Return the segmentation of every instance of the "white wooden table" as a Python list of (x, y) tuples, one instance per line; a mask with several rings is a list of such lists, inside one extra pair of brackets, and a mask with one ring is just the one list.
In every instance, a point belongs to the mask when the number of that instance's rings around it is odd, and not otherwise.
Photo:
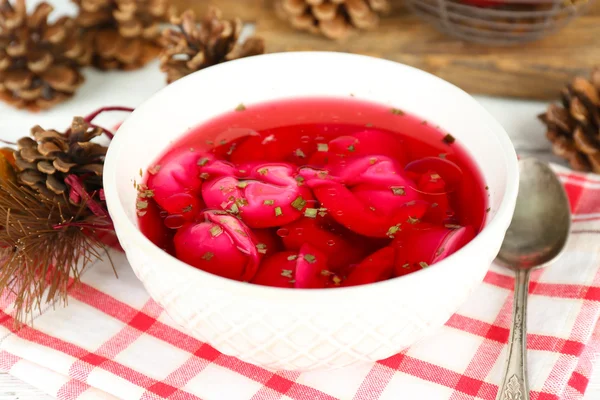
[[(31, 126), (38, 124), (44, 127), (60, 129), (69, 125), (73, 116), (85, 114), (103, 106), (115, 105), (136, 106), (155, 92), (164, 86), (164, 76), (158, 71), (158, 64), (154, 63), (140, 71), (130, 72), (115, 72), (103, 73), (91, 70), (85, 71), (87, 81), (72, 100), (46, 113), (34, 114), (12, 110), (0, 103), (0, 138), (8, 140), (15, 140), (20, 137), (27, 135)], [(544, 103), (482, 97), (476, 98), (495, 116), (508, 132), (519, 154), (534, 156), (547, 161), (560, 162), (550, 153), (550, 146), (544, 136), (544, 129), (535, 117), (547, 107)], [(0, 374), (0, 400), (47, 400), (51, 398), (38, 390), (6, 374)], [(600, 364), (590, 383), (585, 400), (593, 400), (600, 399)], [(59, 13), (73, 14), (73, 4), (67, 0), (48, 0)], [(28, 7), (33, 7), (39, 0), (28, 1)]]

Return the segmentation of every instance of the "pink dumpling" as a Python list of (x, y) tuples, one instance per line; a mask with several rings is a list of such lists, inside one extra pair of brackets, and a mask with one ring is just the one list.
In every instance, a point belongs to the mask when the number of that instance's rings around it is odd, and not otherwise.
[(198, 223), (188, 223), (178, 230), (174, 238), (174, 242), (176, 257), (182, 261), (202, 270), (227, 278), (244, 281), (250, 281), (256, 273), (261, 257), (257, 247), (257, 242), (249, 228), (236, 218), (227, 214), (213, 211), (208, 211), (201, 214), (205, 221)]
[(406, 156), (402, 141), (397, 135), (379, 130), (375, 129), (368, 129), (349, 135), (340, 136), (328, 142), (326, 147), (327, 151), (317, 151), (311, 158), (308, 165), (322, 165), (327, 164), (327, 167), (334, 175), (345, 167), (348, 162), (357, 157), (376, 157), (381, 156), (393, 159), (401, 165), (406, 164)]
[(302, 169), (300, 173), (316, 197), (332, 218), (345, 227), (357, 233), (371, 237), (389, 237), (405, 223), (422, 218), (427, 209), (428, 203), (420, 201), (420, 194), (413, 189), (414, 183), (402, 173), (402, 169), (395, 161), (385, 157), (378, 157), (374, 159), (367, 157), (360, 157), (349, 163), (347, 167), (340, 172), (339, 176), (333, 176), (325, 172), (306, 168)]
[(147, 185), (154, 193), (154, 199), (160, 207), (171, 214), (186, 214), (191, 219), (195, 214), (201, 210), (202, 205), (199, 200), (201, 193), (202, 180), (199, 176), (199, 165), (204, 159), (209, 160), (214, 156), (204, 153), (192, 151), (185, 149), (168, 155), (163, 163), (150, 168)]
[(308, 244), (304, 244), (298, 251), (287, 251), (276, 253), (265, 260), (261, 265), (256, 275), (252, 281), (254, 283), (268, 286), (307, 289), (326, 288), (329, 284), (333, 274), (329, 272), (327, 265), (327, 256), (315, 248)]
[(201, 170), (210, 176), (209, 180), (205, 182), (202, 191), (203, 198), (209, 208), (220, 209), (239, 216), (250, 228), (269, 228), (287, 224), (301, 217), (308, 203), (313, 199), (310, 191), (306, 186), (301, 186), (294, 176), (295, 169), (293, 165), (285, 163), (271, 163), (242, 165), (237, 169), (218, 161), (207, 166)]
[(401, 276), (419, 270), (442, 260), (460, 249), (475, 237), (475, 230), (470, 226), (454, 226), (448, 227), (423, 224), (418, 230), (414, 230), (409, 233), (400, 235), (394, 242), (393, 245), (397, 251), (397, 255), (395, 265), (395, 276)]
[(265, 257), (271, 256), (273, 254), (282, 250), (283, 246), (281, 242), (281, 238), (276, 234), (276, 227), (271, 229), (253, 229), (252, 231), (257, 241), (257, 246), (259, 253), (264, 254)]
[(360, 240), (349, 232), (345, 232), (344, 236), (330, 230), (327, 226), (322, 217), (318, 216), (315, 218), (301, 218), (296, 221), (282, 227), (286, 232), (282, 239), (284, 245), (287, 250), (299, 250), (306, 242), (327, 255), (329, 265), (334, 268), (340, 268), (359, 261), (364, 255), (366, 251), (364, 240)]
[(266, 258), (260, 265), (258, 271), (252, 281), (255, 284), (274, 287), (289, 288), (295, 288), (295, 280), (296, 266), (298, 254), (297, 251), (285, 251), (276, 253)]
[(344, 281), (342, 286), (354, 286), (378, 282), (384, 280), (391, 279), (394, 269), (395, 249), (391, 247), (385, 247), (368, 256), (357, 266), (352, 270)]
[(305, 164), (309, 157), (314, 151), (313, 146), (309, 143), (304, 143), (298, 138), (292, 138), (286, 135), (276, 134), (271, 134), (267, 131), (258, 136), (249, 137), (238, 145), (229, 158), (234, 164), (239, 164), (255, 162), (259, 160), (263, 162), (290, 162), (299, 165)]

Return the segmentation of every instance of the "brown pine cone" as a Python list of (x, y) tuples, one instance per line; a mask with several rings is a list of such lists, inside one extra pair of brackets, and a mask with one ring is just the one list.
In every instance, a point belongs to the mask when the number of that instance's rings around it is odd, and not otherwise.
[(91, 52), (82, 39), (79, 29), (71, 18), (63, 17), (51, 24), (46, 20), (53, 9), (48, 3), (41, 2), (29, 16), (26, 11), (25, 0), (15, 0), (14, 6), (7, 0), (0, 0), (0, 99), (18, 108), (24, 108), (34, 111), (46, 109), (71, 97), (84, 80), (79, 71), (79, 66), (88, 64), (91, 57)]
[(178, 29), (168, 29), (163, 32), (163, 49), (159, 57), (162, 71), (166, 72), (168, 84), (191, 73), (216, 64), (235, 59), (256, 55), (264, 53), (265, 48), (263, 39), (253, 37), (248, 39), (242, 44), (238, 43), (239, 37), (243, 25), (240, 19), (228, 20), (223, 20), (221, 12), (216, 8), (212, 7), (199, 25), (196, 21), (194, 12), (190, 10), (185, 11), (180, 17), (174, 16), (171, 19), (172, 24), (177, 25)]
[(115, 69), (131, 70), (139, 68), (157, 56), (159, 49), (157, 42), (160, 36), (159, 24), (167, 19), (169, 8), (169, 0), (72, 0), (81, 8), (76, 20), (79, 25), (85, 29), (89, 38), (92, 42), (94, 51), (93, 64), (102, 70)]
[(68, 174), (85, 175), (86, 190), (91, 193), (102, 188), (102, 174), (105, 155), (108, 147), (90, 141), (104, 132), (101, 128), (91, 127), (82, 117), (75, 117), (72, 122), (71, 128), (68, 134), (60, 133), (54, 130), (46, 130), (37, 125), (31, 129), (31, 137), (23, 137), (18, 142), (18, 148), (14, 154), (18, 180), (23, 184), (31, 187), (48, 198), (63, 197), (68, 189), (64, 181)]
[(275, 9), (280, 18), (288, 21), (294, 28), (320, 34), (332, 39), (345, 39), (355, 28), (363, 30), (371, 29), (377, 26), (379, 22), (379, 15), (388, 12), (390, 8), (389, 0), (276, 0)]
[(547, 112), (538, 117), (548, 126), (547, 137), (553, 144), (553, 150), (555, 154), (567, 160), (573, 169), (581, 171), (592, 171), (600, 174), (600, 65), (592, 71), (590, 80), (579, 76), (561, 92), (562, 102), (562, 107), (554, 104), (550, 105)]

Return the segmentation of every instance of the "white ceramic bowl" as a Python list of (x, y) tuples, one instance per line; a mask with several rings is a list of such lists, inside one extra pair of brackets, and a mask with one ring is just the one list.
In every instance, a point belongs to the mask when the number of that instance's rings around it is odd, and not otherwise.
[[(111, 145), (105, 164), (104, 183), (108, 206), (118, 236), (133, 269), (150, 294), (184, 330), (222, 352), (268, 369), (305, 370), (342, 367), (359, 362), (369, 362), (389, 357), (409, 346), (444, 324), (480, 282), (497, 254), (513, 213), (518, 189), (518, 167), (514, 149), (505, 131), (472, 97), (449, 83), (422, 71), (389, 61), (346, 53), (276, 53), (222, 64), (191, 75), (168, 86), (143, 104), (123, 123)], [(347, 96), (351, 93), (357, 98), (390, 105), (424, 118), (450, 132), (470, 151), (490, 187), (490, 211), (485, 228), (472, 242), (440, 263), (404, 277), (369, 285), (341, 289), (297, 290), (264, 287), (225, 279), (188, 266), (156, 247), (138, 231), (136, 219), (136, 192), (131, 183), (177, 138), (196, 125), (233, 109), (242, 101), (246, 105), (269, 100), (307, 96)]]

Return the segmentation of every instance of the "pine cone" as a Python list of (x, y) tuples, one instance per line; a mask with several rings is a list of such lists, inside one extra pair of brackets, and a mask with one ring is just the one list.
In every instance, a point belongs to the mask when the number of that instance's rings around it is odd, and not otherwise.
[(115, 69), (129, 70), (139, 68), (158, 55), (159, 49), (156, 41), (160, 36), (159, 23), (166, 20), (169, 7), (168, 0), (72, 0), (81, 8), (76, 20), (79, 25), (86, 29), (87, 35), (93, 43), (94, 56), (93, 61), (94, 65), (102, 70)]
[(18, 142), (18, 148), (15, 154), (15, 162), (18, 173), (18, 180), (23, 184), (31, 187), (49, 198), (62, 197), (68, 191), (64, 180), (70, 173), (79, 176), (85, 175), (85, 186), (89, 193), (93, 192), (102, 188), (102, 174), (105, 155), (108, 147), (90, 141), (94, 138), (100, 136), (104, 131), (97, 127), (91, 127), (82, 117), (75, 117), (72, 122), (71, 128), (67, 135), (53, 130), (46, 130), (38, 126), (33, 127), (31, 131), (32, 138), (28, 137), (21, 138)]
[(547, 137), (553, 144), (553, 150), (555, 154), (567, 160), (573, 169), (583, 171), (592, 171), (600, 174), (600, 65), (592, 71), (591, 79), (578, 77), (561, 92), (562, 102), (562, 107), (554, 104), (550, 105), (547, 112), (538, 117), (548, 126)]
[(264, 53), (264, 40), (254, 37), (248, 39), (242, 44), (237, 43), (242, 27), (242, 23), (240, 19), (228, 20), (223, 20), (220, 10), (211, 7), (199, 26), (196, 22), (195, 15), (191, 10), (185, 11), (180, 17), (172, 16), (171, 21), (174, 25), (178, 25), (178, 29), (170, 29), (163, 31), (163, 49), (160, 55), (161, 70), (167, 73), (167, 81), (170, 83), (191, 73), (216, 64), (235, 59), (256, 55)]
[(79, 66), (89, 63), (91, 52), (82, 40), (79, 29), (71, 18), (63, 17), (51, 24), (46, 20), (53, 9), (48, 3), (41, 2), (29, 16), (26, 11), (25, 0), (16, 0), (14, 6), (7, 0), (0, 0), (0, 99), (18, 108), (26, 108), (33, 111), (49, 108), (71, 97), (84, 79), (79, 70)]
[(379, 22), (379, 14), (388, 12), (390, 8), (389, 0), (276, 0), (275, 9), (280, 18), (288, 21), (294, 28), (315, 33), (319, 33), (331, 39), (344, 39), (355, 29), (370, 29), (376, 27)]

